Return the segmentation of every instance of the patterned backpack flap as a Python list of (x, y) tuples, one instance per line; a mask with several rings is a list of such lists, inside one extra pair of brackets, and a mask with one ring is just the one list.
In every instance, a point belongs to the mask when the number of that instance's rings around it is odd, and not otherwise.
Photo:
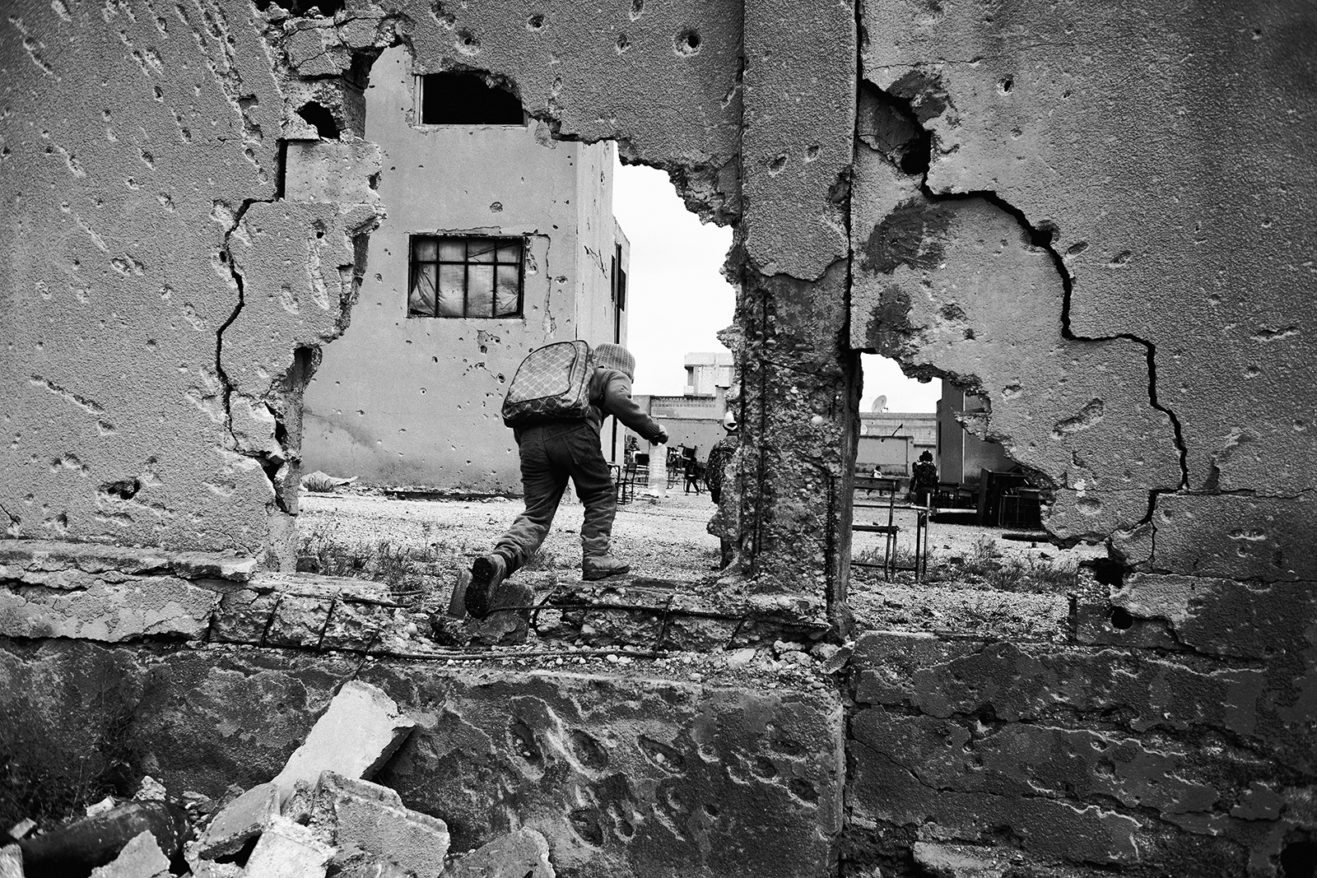
[(523, 359), (510, 385), (502, 407), (502, 417), (507, 427), (520, 427), (548, 421), (579, 419), (588, 417), (590, 405), (588, 391), (593, 366), (590, 346), (584, 340), (551, 343), (533, 351)]

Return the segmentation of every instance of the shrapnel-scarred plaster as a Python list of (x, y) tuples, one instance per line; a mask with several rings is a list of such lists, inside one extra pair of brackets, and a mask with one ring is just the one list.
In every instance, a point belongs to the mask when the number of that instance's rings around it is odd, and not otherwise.
[[(190, 778), (217, 795), (226, 780), (191, 760), (198, 729), (240, 728), (245, 702), (270, 703), (256, 737), (221, 734), (207, 758), (231, 768), (235, 751), (255, 748), (271, 768), (343, 677), (361, 672), (423, 713), (421, 737), (393, 778), (412, 802), (465, 820), (454, 836), (477, 845), (525, 805), (545, 823), (562, 874), (1285, 875), (1310, 867), (1317, 850), (1317, 613), (1312, 598), (1317, 21), (1309, 3), (1214, 1), (1183, 7), (1078, 1), (864, 0), (859, 3), (14, 0), (0, 22), (0, 519), (10, 544), (0, 567), (6, 728), (56, 729), (107, 674), (120, 686), (161, 775)], [(833, 693), (436, 667), (409, 657), (415, 626), (390, 624), (404, 613), (353, 593), (311, 594), (288, 566), (296, 512), (301, 388), (350, 320), (371, 231), (380, 220), (378, 176), (390, 171), (364, 133), (371, 64), (386, 50), (419, 73), (471, 69), (517, 93), (542, 139), (616, 140), (624, 159), (663, 167), (702, 218), (736, 227), (726, 272), (741, 284), (731, 341), (741, 376), (738, 565), (717, 587), (855, 647)], [(971, 424), (1052, 485), (1047, 527), (1060, 540), (1109, 540), (1111, 557), (1050, 598), (1047, 625), (928, 631), (854, 629), (846, 604), (851, 497), (862, 350), (890, 354), (910, 373), (949, 376), (984, 396), (989, 408)], [(577, 734), (638, 732), (682, 756), (684, 775), (635, 734), (608, 770)], [(467, 810), (435, 777), (495, 790), (508, 811)]]

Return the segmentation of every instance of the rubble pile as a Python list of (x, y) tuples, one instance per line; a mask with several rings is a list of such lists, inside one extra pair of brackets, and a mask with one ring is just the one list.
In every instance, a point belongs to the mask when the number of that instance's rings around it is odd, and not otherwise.
[(191, 792), (174, 801), (162, 785), (147, 777), (133, 802), (106, 800), (88, 809), (85, 819), (29, 837), (33, 821), (25, 821), (8, 832), (11, 843), (0, 845), (0, 878), (162, 878), (177, 875), (205, 878), (537, 878), (554, 878), (547, 841), (540, 833), (524, 827), (467, 853), (450, 856), (450, 836), (444, 820), (406, 807), (397, 791), (370, 780), (399, 748), (415, 726), (379, 688), (356, 681), (346, 682), (277, 777), (244, 791), (234, 787), (220, 804)]

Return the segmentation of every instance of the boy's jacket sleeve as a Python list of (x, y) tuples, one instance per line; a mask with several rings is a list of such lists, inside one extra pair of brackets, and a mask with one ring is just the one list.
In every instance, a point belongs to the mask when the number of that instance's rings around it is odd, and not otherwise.
[(600, 381), (600, 407), (605, 414), (610, 414), (651, 442), (656, 441), (663, 431), (660, 425), (639, 408), (632, 398), (630, 380), (621, 372), (614, 370), (600, 370), (598, 377)]

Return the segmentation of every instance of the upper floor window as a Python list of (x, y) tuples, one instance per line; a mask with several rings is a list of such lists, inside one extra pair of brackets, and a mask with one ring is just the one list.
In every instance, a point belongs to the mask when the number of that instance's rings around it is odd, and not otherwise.
[(408, 317), (456, 317), (501, 318), (522, 316), (524, 239), (464, 236), (412, 236), (411, 241)]
[(421, 76), (421, 124), (441, 125), (524, 125), (523, 106), (516, 96), (500, 88), (489, 85), (482, 76), (470, 72), (447, 72)]

